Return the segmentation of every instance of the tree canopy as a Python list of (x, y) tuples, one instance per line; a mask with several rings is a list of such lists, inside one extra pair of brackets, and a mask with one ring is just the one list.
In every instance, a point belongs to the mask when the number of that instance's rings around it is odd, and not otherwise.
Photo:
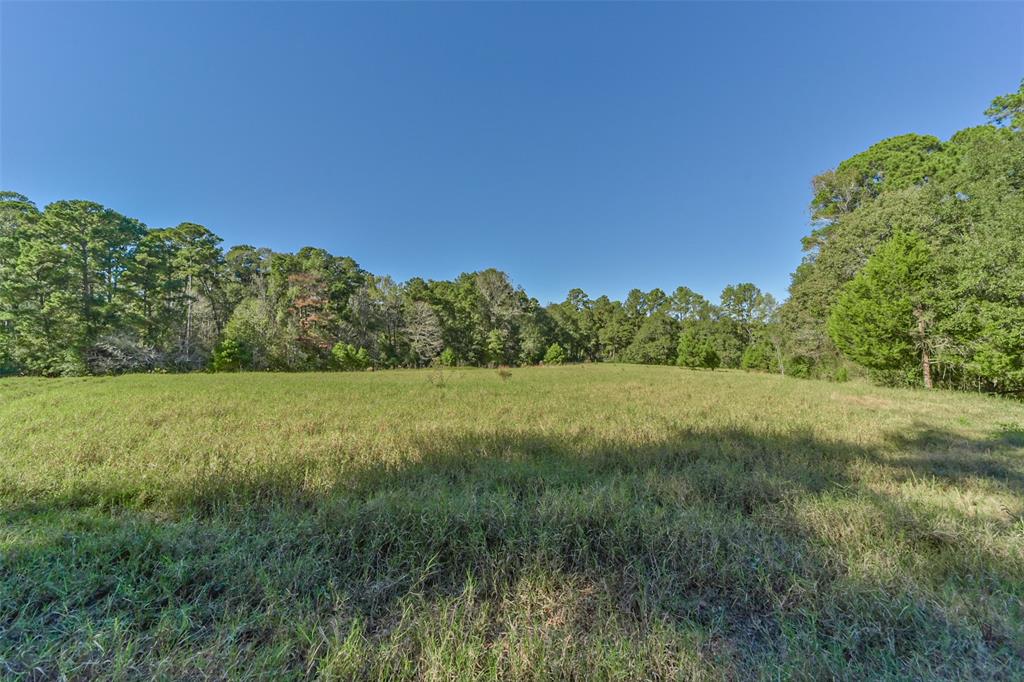
[(996, 97), (987, 112), (991, 124), (961, 130), (945, 142), (929, 136), (905, 135), (882, 141), (815, 179), (812, 203), (813, 230), (804, 241), (806, 256), (792, 277), (788, 300), (778, 312), (791, 365), (812, 374), (829, 374), (849, 360), (887, 382), (1011, 392), (1024, 392), (1024, 288), (1024, 113), (1024, 81), (1017, 92)]

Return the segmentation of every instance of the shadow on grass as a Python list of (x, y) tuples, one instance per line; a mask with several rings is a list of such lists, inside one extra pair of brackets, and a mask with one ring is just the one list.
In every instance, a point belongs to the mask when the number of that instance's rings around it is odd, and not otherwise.
[[(735, 677), (754, 677), (760, 669), (812, 677), (877, 675), (997, 677), (1021, 668), (1024, 646), (1019, 619), (993, 613), (1023, 597), (1020, 561), (975, 537), (1001, 530), (975, 518), (948, 512), (962, 535), (944, 535), (933, 528), (936, 519), (907, 500), (868, 490), (864, 468), (881, 464), (962, 484), (969, 476), (1004, 485), (1019, 496), (1022, 485), (1015, 434), (982, 446), (947, 433), (923, 429), (889, 439), (897, 452), (880, 452), (798, 433), (772, 435), (739, 430), (677, 431), (655, 442), (607, 442), (591, 436), (555, 437), (524, 431), (442, 434), (409, 444), (416, 461), (393, 469), (364, 469), (338, 479), (328, 490), (309, 491), (302, 467), (225, 475), (170, 492), (166, 508), (146, 508), (127, 486), (83, 490), (63, 503), (27, 505), (0, 513), (8, 550), (0, 560), (0, 660), (14, 673), (38, 669), (55, 676), (84, 665), (109, 672), (117, 662), (87, 645), (99, 633), (144, 675), (155, 674), (154, 662), (186, 655), (204, 660), (203, 674), (235, 675), (240, 665), (299, 676), (319, 670), (328, 653), (351, 624), (360, 623), (366, 658), (357, 671), (368, 676), (385, 650), (414, 662), (424, 653), (413, 624), (466, 597), (491, 605), (490, 617), (471, 634), (493, 643), (517, 628), (584, 642), (572, 665), (587, 665), (586, 642), (700, 632), (699, 655), (711, 669)], [(537, 622), (520, 622), (512, 599), (526, 583), (591, 596), (561, 627), (540, 611)], [(261, 659), (267, 650), (285, 652), (277, 659)], [(878, 554), (877, 565), (856, 553)], [(532, 592), (518, 599), (551, 599)]]
[(1004, 486), (1016, 493), (1024, 493), (1024, 431), (1005, 427), (986, 438), (967, 438), (959, 434), (917, 424), (909, 433), (888, 434), (887, 440), (895, 450), (904, 454), (895, 461), (918, 476), (932, 477), (952, 483), (961, 483), (969, 479), (974, 479), (990, 485)]

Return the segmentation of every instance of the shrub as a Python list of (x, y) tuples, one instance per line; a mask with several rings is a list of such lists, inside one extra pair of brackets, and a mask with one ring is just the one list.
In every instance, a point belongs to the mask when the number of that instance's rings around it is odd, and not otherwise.
[(740, 365), (742, 369), (767, 371), (771, 370), (776, 363), (773, 360), (772, 347), (764, 340), (757, 340), (745, 348)]
[(223, 340), (215, 349), (213, 354), (212, 367), (215, 372), (238, 371), (247, 367), (251, 359), (251, 355), (245, 345), (234, 339), (229, 338)]
[(548, 348), (543, 361), (545, 365), (559, 365), (564, 363), (566, 358), (564, 349), (557, 343), (553, 343)]
[(803, 356), (788, 356), (785, 360), (784, 371), (785, 375), (797, 378), (811, 378), (813, 373), (814, 365), (812, 360)]
[(357, 348), (353, 345), (340, 342), (333, 347), (331, 352), (334, 362), (338, 369), (345, 371), (359, 371), (367, 369), (370, 364), (370, 359), (368, 353), (365, 348), (361, 347)]
[(437, 362), (441, 365), (447, 367), (454, 367), (457, 363), (457, 358), (454, 351), (450, 348), (445, 348), (438, 357)]

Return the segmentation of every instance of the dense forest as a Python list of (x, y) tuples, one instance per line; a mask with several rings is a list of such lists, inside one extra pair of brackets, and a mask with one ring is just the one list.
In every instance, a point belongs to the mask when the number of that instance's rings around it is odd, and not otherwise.
[(234, 370), (345, 370), (443, 365), (506, 365), (592, 361), (613, 361), (712, 368), (724, 366), (839, 379), (859, 370), (882, 382), (1014, 393), (1024, 390), (1024, 81), (1017, 92), (996, 98), (986, 113), (991, 123), (962, 130), (946, 141), (913, 133), (884, 140), (813, 179), (812, 230), (803, 243), (806, 255), (792, 278), (788, 299), (781, 305), (749, 282), (725, 287), (716, 303), (689, 289), (631, 291), (623, 302), (573, 289), (563, 302), (544, 306), (514, 285), (506, 273), (491, 269), (439, 281), (415, 278), (403, 283), (363, 270), (354, 259), (311, 247), (287, 254), (242, 244), (224, 250), (217, 235), (197, 223), (155, 229), (91, 201), (56, 201), (40, 211), (26, 196), (0, 191), (0, 372), (51, 376), (145, 371)]

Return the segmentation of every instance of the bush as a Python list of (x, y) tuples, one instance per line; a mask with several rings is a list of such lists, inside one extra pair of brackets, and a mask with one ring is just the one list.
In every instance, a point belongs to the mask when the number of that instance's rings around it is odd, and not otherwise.
[(543, 361), (545, 365), (559, 365), (564, 363), (566, 358), (564, 349), (557, 343), (553, 343), (548, 348)]
[(223, 340), (215, 349), (213, 354), (212, 367), (215, 372), (239, 371), (247, 367), (251, 360), (251, 355), (245, 345), (234, 339), (229, 338)]
[(812, 360), (803, 356), (790, 356), (785, 359), (784, 372), (787, 376), (798, 378), (811, 378), (813, 373), (814, 365)]
[(758, 340), (747, 346), (742, 356), (740, 365), (742, 369), (750, 370), (771, 371), (775, 363), (770, 345), (765, 340)]
[(68, 349), (60, 353), (45, 366), (40, 373), (46, 376), (60, 376), (67, 377), (84, 376), (90, 373), (88, 365), (78, 352), (72, 349)]
[(343, 371), (359, 371), (367, 369), (370, 365), (370, 358), (365, 348), (361, 347), (357, 348), (351, 344), (345, 344), (339, 341), (332, 349), (332, 357), (337, 368)]
[(454, 367), (457, 363), (457, 358), (454, 351), (450, 348), (445, 348), (438, 357), (437, 362), (441, 365), (447, 367)]

